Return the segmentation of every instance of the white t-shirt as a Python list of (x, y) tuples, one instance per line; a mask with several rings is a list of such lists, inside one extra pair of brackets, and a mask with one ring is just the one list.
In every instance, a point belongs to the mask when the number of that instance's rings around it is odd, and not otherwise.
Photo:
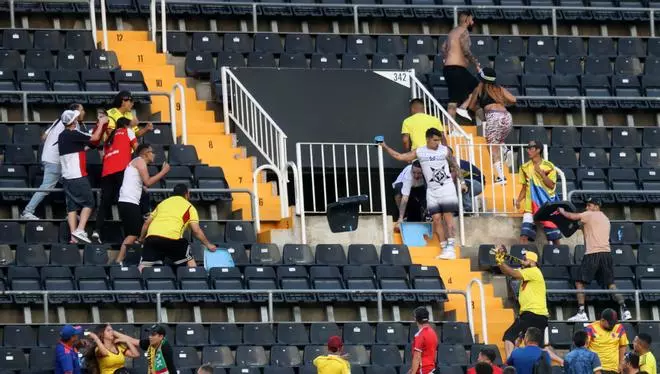
[(449, 150), (446, 146), (440, 145), (437, 150), (431, 150), (425, 146), (417, 148), (416, 152), (418, 159), (420, 162), (423, 174), (426, 180), (428, 190), (438, 190), (444, 186), (451, 185), (453, 188), (453, 182), (447, 158), (449, 154)]
[[(60, 134), (64, 131), (65, 127), (60, 118), (53, 122), (49, 128), (45, 132), (46, 136), (43, 147), (42, 152), (41, 161), (60, 165), (59, 150), (57, 143)], [(79, 125), (76, 125), (76, 128), (79, 129)]]
[(417, 182), (413, 179), (412, 170), (412, 165), (407, 165), (399, 175), (393, 184), (394, 188), (396, 184), (400, 183), (402, 184), (401, 191), (401, 196), (409, 196), (412, 187), (418, 187), (424, 184), (423, 180), (417, 181)]

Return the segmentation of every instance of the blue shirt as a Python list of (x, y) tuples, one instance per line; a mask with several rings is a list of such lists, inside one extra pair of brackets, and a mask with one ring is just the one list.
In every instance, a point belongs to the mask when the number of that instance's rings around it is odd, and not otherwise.
[[(515, 349), (507, 361), (507, 365), (516, 367), (516, 374), (533, 374), (534, 365), (539, 358), (543, 352), (543, 350), (537, 346), (525, 346), (527, 347), (519, 348)], [(550, 364), (550, 358), (548, 354), (545, 355), (549, 364)]]
[(55, 349), (55, 374), (63, 374), (69, 372), (73, 374), (81, 374), (81, 370), (79, 357), (76, 349), (69, 346), (60, 341), (57, 345)]
[(589, 350), (584, 347), (580, 347), (573, 350), (566, 355), (564, 359), (564, 374), (591, 374), (595, 371), (601, 369), (601, 363), (597, 354)]

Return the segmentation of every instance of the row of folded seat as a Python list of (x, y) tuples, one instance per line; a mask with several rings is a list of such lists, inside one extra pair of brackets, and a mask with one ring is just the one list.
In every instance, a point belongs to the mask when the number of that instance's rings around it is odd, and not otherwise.
[[(42, 245), (52, 245), (54, 249), (60, 250), (76, 248), (76, 245), (63, 247), (58, 244), (67, 244), (70, 238), (67, 223), (63, 222), (37, 221), (29, 221), (23, 225), (19, 222), (2, 220), (0, 224), (0, 242), (5, 245), (27, 245), (19, 248), (28, 251), (44, 251)], [(245, 221), (228, 221), (224, 222), (210, 221), (200, 221), (200, 226), (205, 232), (209, 240), (219, 244), (227, 241), (233, 244), (251, 244), (256, 243), (256, 235), (252, 223)], [(124, 239), (120, 225), (108, 225), (107, 230), (108, 235), (103, 236), (108, 238), (107, 244), (121, 243)], [(34, 261), (28, 265), (48, 264), (47, 257), (35, 254), (27, 257), (25, 261)], [(273, 256), (279, 255), (279, 250), (271, 245), (264, 245), (263, 247), (271, 250)], [(21, 253), (19, 249), (16, 257), (19, 258)], [(189, 234), (183, 236), (190, 239)], [(57, 258), (58, 256), (50, 255)]]
[(660, 167), (660, 148), (656, 147), (649, 147), (640, 149), (639, 156), (634, 148), (628, 147), (614, 147), (609, 150), (593, 147), (582, 147), (577, 154), (572, 148), (562, 147), (550, 147), (548, 150), (548, 159), (560, 167), (564, 166), (571, 168), (583, 167), (592, 168), (607, 168), (612, 167), (617, 168), (656, 168)]
[(507, 138), (505, 143), (514, 144), (526, 144), (533, 139), (554, 147), (570, 147), (574, 148), (589, 147), (601, 148), (618, 147), (630, 147), (638, 149), (644, 147), (660, 147), (660, 127), (640, 127), (618, 126), (613, 127), (599, 126), (514, 126), (513, 130)]
[(64, 31), (52, 29), (41, 29), (37, 30), (17, 29), (0, 29), (1, 40), (0, 45), (0, 49), (9, 50), (13, 49), (18, 50), (25, 51), (33, 49), (47, 51), (58, 52), (65, 49), (70, 50), (77, 50), (89, 53), (96, 49), (91, 31), (79, 30), (74, 30)]
[(29, 50), (22, 54), (19, 50), (13, 49), (2, 49), (0, 52), (0, 66), (4, 69), (31, 69), (48, 70), (57, 68), (63, 70), (76, 70), (95, 69), (114, 70), (119, 68), (118, 59), (114, 51), (95, 50), (88, 54), (81, 50), (71, 49), (61, 49), (56, 51), (42, 50)]
[[(183, 32), (168, 32), (167, 37), (168, 52), (175, 55), (184, 55), (190, 51), (215, 53), (228, 52), (244, 54), (254, 52), (272, 53), (276, 55), (284, 53), (292, 54), (301, 53), (309, 56), (315, 53), (340, 55), (346, 53), (358, 55), (391, 54), (400, 57), (407, 54), (432, 56), (440, 54), (447, 35), (376, 35), (304, 34), (294, 33), (280, 34), (268, 32), (251, 33)], [(660, 41), (656, 38), (628, 37), (615, 38), (607, 37), (584, 37), (561, 36), (556, 38), (548, 36), (471, 35), (471, 52), (478, 57), (514, 56), (549, 57), (582, 57), (613, 58), (618, 56), (637, 57), (660, 57)]]
[[(44, 132), (53, 122), (42, 124), (6, 124), (0, 123), (0, 146), (14, 145), (23, 145), (38, 146), (43, 143), (42, 138)], [(147, 132), (139, 140), (140, 142), (155, 145), (169, 146), (173, 143), (170, 123), (160, 123), (156, 122), (152, 131)], [(7, 173), (7, 167), (4, 163), (2, 167), (5, 173)]]
[[(174, 346), (225, 346), (234, 347), (245, 345), (271, 346), (277, 345), (301, 346), (326, 344), (329, 337), (334, 335), (342, 337), (344, 343), (350, 345), (392, 345), (402, 348), (406, 347), (413, 339), (418, 330), (415, 323), (389, 322), (346, 322), (342, 323), (328, 322), (305, 323), (282, 322), (274, 324), (254, 323), (237, 324), (221, 323), (205, 324), (187, 323), (163, 324), (168, 339)], [(25, 325), (4, 325), (0, 333), (0, 344), (5, 347), (23, 348), (48, 347), (57, 341), (60, 325), (46, 325), (35, 326)], [(467, 322), (434, 322), (434, 327), (438, 337), (438, 342), (444, 344), (458, 344), (468, 347), (474, 345)], [(112, 324), (113, 329), (134, 338), (147, 338), (150, 325)], [(96, 326), (89, 324), (81, 324), (83, 330), (91, 330)]]
[[(614, 266), (660, 265), (660, 244), (645, 244), (638, 244), (635, 251), (630, 244), (612, 244), (612, 253)], [(568, 245), (544, 245), (539, 264), (543, 266), (576, 266), (581, 264), (585, 251), (584, 245), (577, 245), (572, 252)], [(478, 263), (481, 270), (491, 270), (495, 265), (495, 258), (488, 251), (495, 246), (488, 244), (484, 244), (479, 247)], [(611, 234), (611, 242), (635, 241), (631, 232), (635, 228), (625, 225), (619, 225), (615, 224)], [(513, 256), (521, 259), (526, 251), (530, 251), (538, 253), (536, 246), (528, 244), (526, 245), (513, 245), (509, 253)], [(649, 227), (649, 229), (655, 229), (660, 228), (660, 224), (654, 223), (653, 227)], [(510, 265), (518, 267), (520, 265), (512, 261)], [(619, 240), (619, 233), (621, 237)], [(651, 234), (655, 236), (658, 234)]]
[[(73, 68), (76, 70), (42, 70), (29, 68), (25, 69), (18, 67), (16, 71), (6, 67), (0, 68), (0, 90), (6, 91), (52, 91), (52, 94), (45, 92), (27, 95), (28, 102), (49, 104), (54, 103), (66, 104), (74, 102), (105, 105), (112, 101), (114, 94), (99, 94), (90, 92), (110, 92), (117, 91), (144, 92), (149, 90), (140, 71), (114, 71), (99, 69), (87, 70), (86, 65)], [(8, 93), (0, 94), (0, 103), (21, 103), (22, 95), (18, 92), (16, 94)], [(142, 95), (136, 93), (134, 97), (135, 103), (151, 103), (151, 97), (147, 95)], [(59, 94), (56, 92), (72, 92)]]
[[(272, 301), (278, 303), (353, 302), (377, 302), (377, 294), (367, 290), (387, 290), (382, 293), (382, 302), (443, 302), (447, 300), (447, 294), (422, 292), (400, 292), (413, 290), (426, 291), (443, 291), (445, 287), (436, 267), (413, 265), (407, 270), (405, 266), (379, 265), (373, 270), (371, 266), (357, 265), (348, 265), (340, 267), (325, 265), (313, 266), (307, 270), (305, 266), (285, 265), (276, 267), (246, 266), (243, 272), (238, 268), (212, 268), (208, 273), (202, 268), (178, 267), (176, 274), (170, 266), (159, 266), (146, 268), (139, 272), (137, 266), (112, 266), (107, 269), (102, 266), (77, 266), (72, 273), (70, 267), (56, 266), (37, 267), (19, 266), (8, 267), (6, 282), (2, 277), (2, 288), (15, 291), (63, 291), (71, 294), (52, 294), (48, 296), (49, 303), (58, 304), (90, 304), (114, 302), (123, 303), (154, 303), (159, 298), (155, 291), (195, 291), (200, 293), (185, 293), (167, 292), (160, 295), (162, 302), (181, 303), (218, 303), (266, 303), (270, 298), (266, 291), (289, 290), (311, 290), (332, 292), (282, 293), (272, 292)], [(0, 302), (22, 304), (31, 303), (40, 304), (44, 301), (41, 295), (18, 294), (14, 295), (1, 295)], [(203, 293), (202, 290), (221, 290), (225, 293)], [(337, 290), (357, 290), (366, 292), (334, 292)], [(108, 290), (123, 291), (118, 294), (107, 294)], [(262, 292), (243, 293), (244, 289)], [(80, 295), (77, 290), (92, 292)], [(134, 291), (151, 291), (139, 293)]]

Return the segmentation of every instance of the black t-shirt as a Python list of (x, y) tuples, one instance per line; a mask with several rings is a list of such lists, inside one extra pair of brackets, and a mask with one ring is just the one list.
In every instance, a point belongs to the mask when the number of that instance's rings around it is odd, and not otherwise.
[[(161, 350), (166, 364), (170, 374), (175, 374), (177, 371), (176, 367), (174, 363), (174, 353), (172, 347), (168, 341), (164, 340), (161, 345)], [(149, 339), (140, 339), (140, 348), (146, 352), (150, 346)], [(153, 363), (149, 362), (149, 366), (151, 367)]]

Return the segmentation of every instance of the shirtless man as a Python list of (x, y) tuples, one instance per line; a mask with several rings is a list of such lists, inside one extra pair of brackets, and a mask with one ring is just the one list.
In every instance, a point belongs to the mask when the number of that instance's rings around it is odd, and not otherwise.
[(470, 64), (474, 64), (479, 72), (481, 68), (476, 56), (472, 55), (470, 50), (471, 44), (469, 33), (474, 25), (474, 19), (471, 11), (461, 11), (459, 14), (459, 25), (450, 32), (442, 47), (442, 51), (444, 58), (444, 63), (443, 74), (448, 87), (449, 100), (447, 108), (450, 115), (455, 118), (457, 105), (462, 104), (469, 96), (477, 85), (478, 81), (467, 69)]

